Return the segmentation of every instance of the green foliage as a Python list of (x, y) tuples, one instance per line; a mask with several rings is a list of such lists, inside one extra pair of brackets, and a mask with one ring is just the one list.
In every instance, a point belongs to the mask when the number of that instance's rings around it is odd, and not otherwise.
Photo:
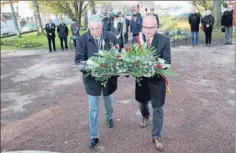
[(21, 48), (32, 48), (42, 46), (43, 44), (38, 42), (34, 42), (29, 40), (30, 41), (18, 40), (2, 40), (1, 43), (1, 45), (6, 46), (16, 47)]
[[(18, 50), (16, 49), (30, 50), (34, 49), (43, 50), (48, 50), (48, 44), (47, 37), (43, 34), (39, 34), (41, 35), (37, 36), (37, 32), (32, 32), (34, 33), (23, 34), (21, 38), (20, 38), (16, 36), (9, 37), (5, 38), (1, 38), (1, 51)], [(60, 48), (60, 42), (58, 37), (55, 38), (56, 47), (59, 48)], [(68, 42), (71, 35), (71, 30), (69, 30)], [(26, 48), (22, 48), (22, 46), (24, 43), (25, 41), (25, 45), (23, 46), (27, 46)], [(80, 35), (87, 31), (81, 31), (80, 30)], [(14, 45), (10, 43), (11, 42), (15, 42)], [(36, 45), (40, 43), (41, 45)], [(5, 46), (4, 44), (5, 42)]]
[(161, 17), (161, 21), (162, 21), (160, 26), (163, 27), (164, 30), (167, 31), (173, 31), (177, 29), (178, 25), (178, 19), (176, 19), (172, 17), (169, 15), (164, 15), (162, 16)]
[(207, 10), (212, 10), (213, 8), (213, 1), (203, 0), (199, 1), (189, 1), (191, 5), (192, 3), (193, 7), (197, 9), (201, 14), (205, 12)]
[(157, 57), (155, 53), (155, 49), (151, 47), (149, 47), (145, 44), (142, 46), (135, 44), (129, 49), (123, 49), (121, 53), (119, 53), (117, 49), (113, 48), (111, 50), (107, 51), (99, 51), (99, 53), (95, 56), (91, 57), (87, 62), (88, 67), (83, 70), (86, 71), (88, 76), (96, 77), (95, 78), (96, 80), (100, 82), (105, 86), (109, 78), (113, 76), (124, 75), (130, 75), (134, 77), (139, 81), (141, 80), (143, 76), (147, 75), (151, 77), (152, 76), (163, 76), (161, 75), (174, 76), (175, 74), (176, 73), (169, 71), (171, 70), (165, 70), (171, 67), (169, 66), (171, 65), (166, 64), (164, 60)]

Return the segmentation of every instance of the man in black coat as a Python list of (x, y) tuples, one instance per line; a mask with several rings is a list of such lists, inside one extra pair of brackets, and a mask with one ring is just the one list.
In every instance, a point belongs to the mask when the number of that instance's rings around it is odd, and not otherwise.
[(51, 20), (49, 20), (49, 21), (45, 26), (45, 30), (47, 35), (49, 50), (49, 52), (52, 52), (52, 48), (51, 45), (53, 45), (53, 51), (56, 52), (55, 39), (55, 33), (56, 27), (54, 23), (53, 24)]
[(231, 8), (227, 8), (226, 11), (225, 10), (221, 18), (221, 26), (225, 28), (225, 42), (226, 46), (228, 44), (232, 44), (232, 40), (233, 26), (233, 10)]
[[(142, 127), (146, 127), (147, 123), (147, 119), (148, 120), (150, 115), (148, 107), (148, 103), (151, 99), (151, 102), (153, 110), (153, 118), (152, 139), (155, 146), (157, 150), (163, 150), (162, 135), (163, 119), (164, 115), (163, 110), (163, 105), (165, 104), (166, 88), (166, 83), (164, 77), (152, 76), (144, 76), (143, 80), (141, 82), (141, 87), (136, 81), (135, 96), (136, 100), (140, 103), (140, 110), (142, 115), (142, 119), (140, 123), (141, 128)], [(170, 41), (167, 37), (156, 32), (157, 27), (157, 23), (155, 17), (151, 15), (149, 15), (144, 18), (142, 25), (142, 35), (137, 36), (137, 39), (138, 43), (146, 42), (149, 46), (150, 45), (156, 49), (156, 55), (158, 55), (165, 60), (169, 65), (171, 62), (171, 58)]]
[[(198, 13), (197, 12), (195, 8), (194, 7), (191, 14), (190, 14), (188, 19), (191, 29), (192, 45), (193, 46), (198, 45), (199, 30), (200, 18), (200, 14)], [(195, 44), (195, 39), (193, 38), (196, 38), (196, 42)]]
[(62, 21), (64, 20), (61, 20), (59, 25), (58, 26), (57, 30), (59, 39), (60, 39), (60, 42), (62, 51), (64, 51), (64, 48), (63, 41), (65, 45), (65, 49), (68, 50), (68, 46), (67, 42), (68, 42), (67, 40), (68, 36), (68, 29), (67, 25)]
[(113, 20), (112, 20), (110, 16), (109, 18), (109, 15), (107, 11), (106, 10), (103, 14), (104, 16), (102, 20), (103, 26), (103, 31), (112, 31), (113, 27)]
[[(117, 77), (113, 77), (108, 80), (106, 87), (103, 87), (100, 82), (96, 81), (94, 77), (90, 76), (86, 76), (86, 72), (81, 71), (83, 72), (83, 80), (86, 92), (88, 96), (89, 114), (89, 133), (90, 137), (89, 146), (94, 147), (99, 141), (99, 130), (98, 132), (99, 125), (98, 121), (99, 105), (99, 96), (101, 96), (101, 91), (103, 94), (105, 109), (105, 117), (108, 128), (113, 128), (114, 124), (112, 117), (113, 111), (113, 94), (117, 89)], [(93, 53), (98, 53), (98, 49), (104, 50), (108, 50), (114, 46), (117, 45), (117, 41), (116, 37), (112, 32), (102, 31), (102, 24), (100, 16), (92, 15), (89, 21), (89, 31), (79, 37), (77, 43), (76, 47), (75, 62), (81, 69), (87, 65), (87, 60), (91, 57), (96, 55)]]

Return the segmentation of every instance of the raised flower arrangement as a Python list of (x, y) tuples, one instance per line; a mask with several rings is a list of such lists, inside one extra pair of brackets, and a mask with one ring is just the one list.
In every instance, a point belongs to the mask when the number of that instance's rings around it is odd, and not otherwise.
[(144, 44), (141, 48), (139, 45), (134, 45), (130, 48), (122, 49), (121, 52), (118, 52), (118, 48), (119, 47), (115, 46), (108, 51), (104, 50), (100, 50), (96, 55), (90, 58), (87, 62), (87, 66), (85, 70), (87, 74), (93, 76), (96, 80), (101, 82), (105, 86), (109, 78), (113, 76), (126, 75), (130, 75), (136, 78), (138, 82), (144, 77), (151, 77), (153, 76), (158, 77), (175, 76), (174, 72), (170, 70), (170, 65), (165, 63), (165, 60), (162, 59), (155, 55), (155, 49)]

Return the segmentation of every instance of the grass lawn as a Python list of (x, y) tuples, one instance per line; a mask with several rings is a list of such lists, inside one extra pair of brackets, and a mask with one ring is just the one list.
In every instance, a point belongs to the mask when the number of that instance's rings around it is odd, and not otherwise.
[[(33, 43), (42, 43), (42, 46), (29, 48), (16, 47), (10, 46), (1, 45), (1, 52), (11, 51), (22, 50), (48, 50), (48, 41), (46, 35), (41, 35), (37, 36), (37, 32), (32, 32), (34, 33), (23, 34), (21, 38), (19, 38), (16, 36), (9, 37), (5, 38), (1, 38), (1, 41), (12, 41), (17, 40), (19, 42), (24, 42), (29, 41)], [(60, 41), (58, 37), (56, 35), (55, 39), (56, 47), (58, 50), (60, 47)], [(71, 35), (71, 30), (69, 28), (68, 44), (68, 48), (70, 40), (69, 39)], [(82, 34), (86, 31), (80, 31), (80, 34)]]

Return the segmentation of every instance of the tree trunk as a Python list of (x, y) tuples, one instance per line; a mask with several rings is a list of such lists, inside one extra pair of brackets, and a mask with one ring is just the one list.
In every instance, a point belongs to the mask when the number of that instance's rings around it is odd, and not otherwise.
[(83, 13), (85, 13), (83, 17), (84, 17), (84, 26), (87, 27), (88, 25), (88, 15), (87, 10)]
[(92, 0), (90, 5), (91, 5), (92, 10), (92, 14), (96, 14), (95, 8), (95, 4), (94, 0)]
[(214, 0), (213, 3), (213, 15), (215, 19), (215, 21), (214, 26), (218, 28), (221, 26), (221, 8), (222, 0)]
[(17, 18), (16, 18), (14, 9), (13, 4), (11, 0), (9, 0), (10, 4), (9, 2), (11, 9), (14, 22), (15, 28), (17, 31), (17, 36), (20, 37), (21, 37), (21, 35), (19, 27), (17, 22)]
[(40, 14), (39, 8), (37, 0), (32, 0), (34, 8), (34, 13), (37, 27), (38, 33), (38, 34), (43, 33), (43, 27), (41, 19)]

